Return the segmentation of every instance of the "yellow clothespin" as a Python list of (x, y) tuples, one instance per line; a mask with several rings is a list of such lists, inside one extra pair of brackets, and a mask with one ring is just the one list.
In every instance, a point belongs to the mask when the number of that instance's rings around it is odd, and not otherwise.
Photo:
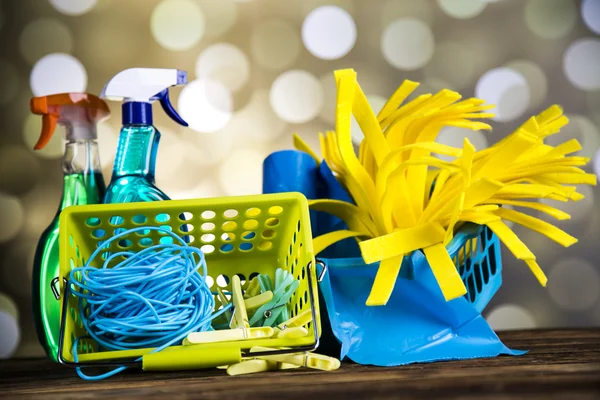
[(307, 329), (303, 327), (295, 327), (283, 329), (283, 330), (277, 327), (278, 328), (274, 328), (275, 333), (275, 337), (280, 338), (298, 338), (305, 337), (309, 335), (309, 333)]
[(259, 327), (255, 328), (241, 328), (220, 330), (201, 332), (195, 332), (189, 333), (187, 337), (183, 342), (184, 345), (190, 345), (208, 343), (224, 342), (259, 339), (265, 339), (273, 337), (276, 335), (275, 329), (270, 327)]
[[(221, 288), (217, 287), (217, 296), (223, 307), (225, 307), (228, 303), (229, 305), (229, 301), (224, 293)], [(228, 324), (231, 320), (232, 316), (231, 310), (226, 310), (223, 315), (224, 315)]]
[(247, 299), (258, 295), (261, 294), (261, 289), (258, 277), (254, 277), (249, 283), (247, 288), (244, 294), (244, 298)]
[(305, 310), (294, 317), (285, 321), (277, 326), (275, 329), (275, 337), (282, 338), (295, 338), (306, 337), (309, 333), (305, 326), (312, 321), (312, 316), (310, 310)]
[(238, 275), (234, 275), (231, 280), (232, 292), (232, 302), (234, 307), (233, 316), (230, 323), (230, 328), (244, 328), (246, 329), (250, 327), (249, 323), (244, 299), (242, 294), (241, 283), (240, 279)]
[(243, 361), (239, 363), (231, 365), (227, 367), (227, 374), (231, 376), (249, 374), (268, 371), (290, 369), (298, 368), (301, 366), (290, 364), (284, 363), (280, 363), (275, 361), (271, 361), (259, 359), (253, 359), (251, 360)]
[(279, 329), (283, 330), (289, 328), (298, 327), (302, 327), (306, 325), (312, 321), (311, 309), (306, 310), (301, 312), (294, 317), (285, 321), (277, 326)]
[(273, 296), (273, 291), (267, 291), (255, 296), (245, 298), (245, 307), (247, 311), (255, 310), (261, 306), (272, 300)]
[[(340, 366), (340, 361), (334, 358), (314, 353), (304, 352), (306, 353), (299, 353), (276, 355), (262, 356), (256, 357), (258, 359), (290, 364), (326, 371), (332, 371), (338, 369)], [(250, 356), (252, 353), (273, 351), (277, 349), (256, 346), (250, 349)]]

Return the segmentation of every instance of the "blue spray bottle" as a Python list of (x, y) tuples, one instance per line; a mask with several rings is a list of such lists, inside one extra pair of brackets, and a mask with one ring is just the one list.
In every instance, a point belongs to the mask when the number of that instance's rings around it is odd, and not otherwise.
[(176, 122), (184, 126), (189, 126), (177, 113), (169, 101), (168, 89), (174, 86), (186, 84), (187, 78), (186, 72), (174, 69), (131, 68), (123, 71), (114, 76), (103, 89), (101, 97), (110, 100), (122, 101), (122, 120), (123, 126), (120, 132), (117, 150), (111, 180), (106, 192), (105, 203), (141, 202), (149, 201), (169, 200), (168, 196), (155, 186), (155, 169), (156, 157), (161, 133), (153, 126), (152, 103), (158, 100), (167, 115)]

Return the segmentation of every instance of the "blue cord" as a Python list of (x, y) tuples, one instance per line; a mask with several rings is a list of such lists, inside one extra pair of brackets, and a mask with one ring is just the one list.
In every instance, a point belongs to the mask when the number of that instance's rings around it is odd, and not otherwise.
[[(73, 269), (70, 274), (71, 292), (78, 297), (79, 316), (88, 334), (100, 347), (115, 351), (154, 347), (153, 353), (180, 342), (191, 332), (212, 330), (211, 321), (229, 309), (231, 305), (213, 313), (214, 299), (206, 282), (207, 268), (203, 251), (188, 245), (183, 239), (169, 230), (157, 227), (145, 226), (128, 230), (110, 238), (94, 251), (84, 266)], [(155, 230), (173, 237), (179, 244), (159, 244), (146, 248), (139, 252), (123, 251), (111, 254), (104, 262), (101, 268), (90, 267), (93, 260), (113, 242), (131, 234), (141, 231)], [(91, 376), (84, 374), (78, 366), (77, 372), (80, 377), (87, 380), (100, 380), (114, 375), (128, 368), (123, 366), (101, 375)], [(80, 338), (76, 338), (73, 347), (74, 361), (78, 362), (77, 345)], [(116, 258), (121, 256), (125, 259), (109, 269), (108, 264)], [(201, 266), (202, 274), (198, 273)]]

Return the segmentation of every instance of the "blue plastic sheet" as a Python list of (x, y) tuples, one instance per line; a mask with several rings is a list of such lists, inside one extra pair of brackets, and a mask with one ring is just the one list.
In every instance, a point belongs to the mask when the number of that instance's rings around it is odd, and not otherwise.
[[(381, 366), (393, 366), (419, 362), (472, 358), (493, 357), (501, 354), (519, 355), (525, 352), (508, 349), (500, 340), (478, 310), (484, 307), (501, 284), (501, 265), (497, 266), (495, 272), (477, 291), (481, 296), (463, 297), (446, 302), (423, 253), (415, 251), (410, 257), (406, 257), (397, 280), (391, 297), (387, 305), (380, 307), (366, 306), (365, 302), (371, 289), (377, 269), (377, 264), (365, 265), (361, 258), (324, 260), (327, 269), (323, 272), (321, 266), (318, 274), (324, 278), (320, 283), (319, 288), (326, 305), (332, 332), (341, 344), (340, 358), (347, 357), (358, 363)], [(455, 255), (465, 242), (467, 235), (458, 235), (448, 247), (451, 255)], [(480, 267), (477, 263), (471, 267)], [(470, 276), (466, 270), (464, 276)]]
[[(349, 238), (330, 247), (317, 256), (325, 261), (326, 271), (318, 270), (323, 279), (319, 284), (321, 307), (327, 311), (323, 314), (323, 343), (339, 342), (340, 346), (327, 346), (336, 350), (340, 359), (346, 357), (358, 363), (382, 366), (393, 366), (411, 363), (456, 359), (491, 357), (502, 354), (519, 355), (525, 352), (508, 349), (480, 314), (501, 284), (501, 264), (497, 238), (490, 237), (490, 245), (484, 249), (487, 261), (497, 261), (490, 267), (494, 273), (475, 277), (472, 270), (485, 264), (482, 257), (474, 257), (470, 266), (460, 266), (460, 273), (472, 294), (446, 302), (423, 254), (417, 251), (405, 259), (388, 305), (379, 307), (367, 307), (365, 303), (374, 281), (378, 264), (365, 265), (355, 240)], [(301, 192), (309, 199), (333, 199), (352, 202), (350, 197), (334, 176), (325, 161), (319, 165), (307, 154), (294, 150), (272, 153), (265, 161), (263, 179), (264, 193), (291, 191)], [(342, 220), (327, 214), (311, 212), (313, 237), (346, 227)], [(481, 234), (481, 230), (457, 235), (448, 247), (451, 256), (455, 256), (466, 241)]]

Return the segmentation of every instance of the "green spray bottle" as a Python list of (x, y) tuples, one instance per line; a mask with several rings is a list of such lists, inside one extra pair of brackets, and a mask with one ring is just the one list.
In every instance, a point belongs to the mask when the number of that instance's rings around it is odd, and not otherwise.
[(64, 175), (63, 194), (56, 216), (40, 238), (36, 251), (33, 270), (33, 285), (32, 289), (34, 318), (38, 338), (49, 358), (57, 362), (61, 315), (60, 295), (63, 283), (59, 282), (59, 216), (62, 210), (69, 206), (101, 203), (105, 194), (105, 184), (102, 176), (97, 141), (96, 124), (109, 116), (110, 112), (106, 103), (97, 96), (83, 93), (65, 93), (32, 98), (30, 104), (31, 112), (42, 116), (42, 131), (39, 139), (34, 148), (38, 151), (46, 145), (54, 133), (57, 124), (63, 127), (66, 139), (65, 152), (62, 161), (62, 167)]

